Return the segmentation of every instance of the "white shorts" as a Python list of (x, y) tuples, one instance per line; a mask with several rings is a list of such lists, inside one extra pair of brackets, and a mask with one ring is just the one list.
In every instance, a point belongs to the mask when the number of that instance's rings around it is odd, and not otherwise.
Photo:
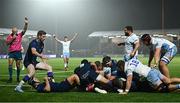
[(64, 53), (63, 54), (63, 58), (69, 58), (70, 57), (70, 53), (66, 52)]
[(159, 85), (162, 81), (161, 81), (164, 77), (164, 75), (160, 73), (160, 71), (153, 68), (152, 68), (148, 74), (147, 79), (150, 83), (152, 85), (150, 86), (155, 86)]

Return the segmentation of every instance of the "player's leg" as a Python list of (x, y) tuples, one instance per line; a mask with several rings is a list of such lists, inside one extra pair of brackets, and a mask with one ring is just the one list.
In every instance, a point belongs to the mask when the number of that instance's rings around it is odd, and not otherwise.
[(64, 56), (63, 55), (64, 67), (65, 72), (67, 69), (66, 70), (67, 66), (67, 58)]
[(53, 74), (54, 76), (52, 69), (52, 67), (46, 63), (42, 62), (38, 63), (37, 63), (35, 68), (42, 70), (46, 70), (47, 72), (47, 76), (52, 79), (53, 83), (54, 81), (54, 79)]
[(177, 48), (175, 47), (172, 48), (166, 53), (165, 54), (161, 59), (159, 64), (159, 68), (162, 74), (169, 78), (170, 78), (168, 66), (167, 66), (174, 57), (175, 56), (177, 52)]
[(20, 68), (21, 60), (16, 60), (16, 64), (17, 72), (16, 70), (17, 74), (17, 82), (20, 82), (19, 78), (20, 76)]
[(67, 64), (66, 68), (67, 70), (69, 66), (68, 65), (69, 61), (69, 57), (66, 58), (66, 62)]
[(68, 68), (68, 65), (70, 54), (71, 53), (63, 53), (64, 66), (65, 72)]
[(8, 68), (9, 74), (9, 78), (7, 82), (7, 83), (11, 83), (12, 81), (12, 77), (13, 69), (12, 71), (13, 67), (14, 58), (8, 58)]
[(72, 85), (76, 83), (76, 84), (80, 85), (80, 81), (78, 76), (75, 74), (72, 75), (67, 78), (67, 81)]
[(169, 70), (165, 62), (164, 61), (160, 61), (159, 65), (159, 69), (163, 75), (164, 75), (169, 78), (170, 78), (169, 71)]
[(16, 85), (15, 91), (21, 92), (25, 92), (21, 89), (23, 85), (23, 84), (30, 80), (32, 76), (33, 77), (35, 73), (35, 68), (33, 64), (30, 64), (27, 66), (28, 74), (24, 76), (24, 77), (19, 83), (17, 87)]

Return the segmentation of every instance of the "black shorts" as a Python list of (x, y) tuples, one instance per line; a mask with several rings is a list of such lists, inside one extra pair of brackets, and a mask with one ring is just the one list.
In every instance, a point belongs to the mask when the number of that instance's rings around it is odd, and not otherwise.
[(31, 63), (34, 67), (35, 69), (36, 67), (36, 65), (40, 62), (35, 61), (35, 62), (24, 61), (24, 66), (27, 68)]
[(16, 60), (22, 60), (22, 55), (21, 51), (16, 51), (8, 53), (9, 58), (12, 58)]
[(74, 86), (70, 84), (67, 80), (66, 78), (66, 80), (59, 83), (58, 90), (57, 92), (66, 92), (74, 88)]

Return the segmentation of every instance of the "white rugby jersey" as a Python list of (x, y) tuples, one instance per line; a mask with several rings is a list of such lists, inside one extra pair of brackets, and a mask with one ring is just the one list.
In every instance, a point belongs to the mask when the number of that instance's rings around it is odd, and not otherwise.
[[(134, 34), (132, 34), (128, 37), (126, 38), (125, 43), (125, 50), (126, 54), (130, 54), (134, 49), (134, 44), (139, 41), (139, 39), (137, 35), (133, 33)], [(138, 50), (135, 55), (136, 57), (138, 54)]]
[(149, 46), (150, 50), (154, 50), (153, 51), (157, 48), (161, 48), (162, 51), (166, 51), (175, 46), (176, 45), (171, 42), (163, 38), (153, 38), (152, 36), (152, 42), (151, 40), (152, 44), (152, 45)]
[(61, 42), (63, 46), (63, 53), (69, 53), (70, 51), (70, 45), (71, 41), (68, 41), (64, 42), (66, 41), (61, 41)]
[(151, 68), (147, 66), (142, 64), (139, 60), (135, 59), (132, 59), (127, 62), (125, 62), (125, 69), (124, 70), (127, 75), (128, 77), (128, 75), (132, 75), (133, 71), (134, 72), (140, 75), (140, 76), (147, 77), (148, 74), (151, 69)]

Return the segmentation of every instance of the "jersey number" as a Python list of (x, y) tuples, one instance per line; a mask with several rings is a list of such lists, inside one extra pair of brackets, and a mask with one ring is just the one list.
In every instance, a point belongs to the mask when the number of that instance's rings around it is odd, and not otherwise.
[(136, 68), (138, 66), (139, 62), (135, 60), (132, 60), (130, 64), (130, 65), (134, 65)]

